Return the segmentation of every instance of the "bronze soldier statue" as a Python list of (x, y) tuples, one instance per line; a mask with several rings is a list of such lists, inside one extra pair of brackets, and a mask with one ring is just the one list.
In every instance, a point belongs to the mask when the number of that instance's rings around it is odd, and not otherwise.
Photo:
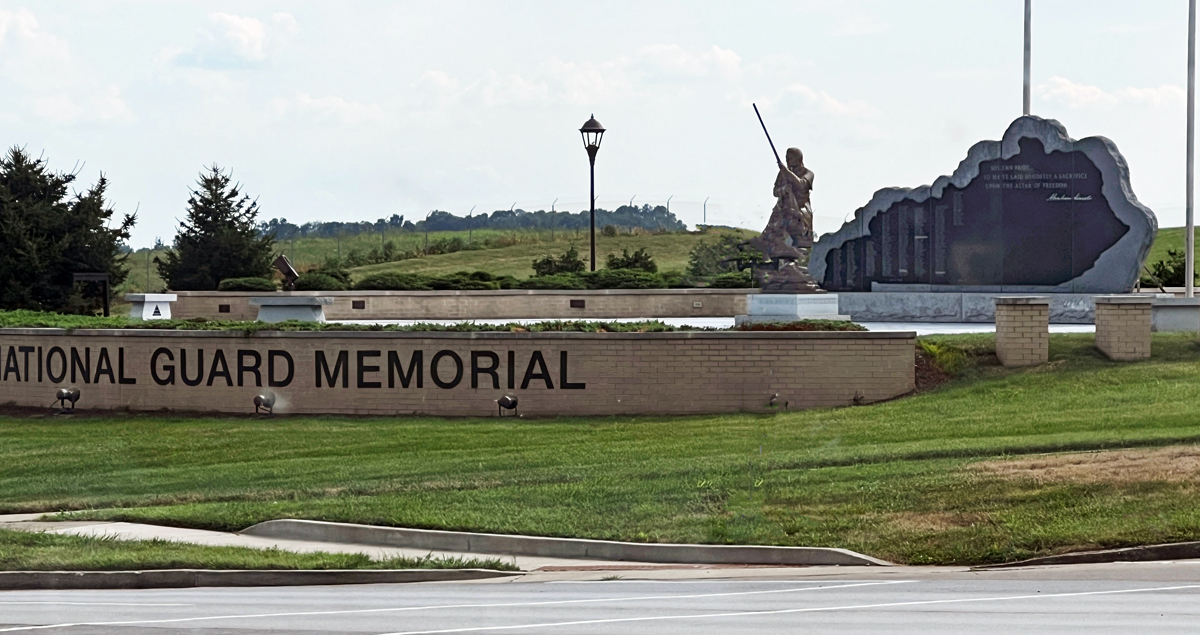
[(820, 291), (815, 281), (807, 272), (808, 257), (813, 243), (813, 219), (810, 201), (810, 193), (813, 187), (814, 173), (805, 167), (802, 153), (797, 147), (786, 150), (786, 166), (781, 161), (773, 192), (777, 200), (768, 223), (761, 234), (745, 244), (762, 253), (764, 260), (753, 265), (753, 273), (763, 292), (786, 293), (808, 293)]

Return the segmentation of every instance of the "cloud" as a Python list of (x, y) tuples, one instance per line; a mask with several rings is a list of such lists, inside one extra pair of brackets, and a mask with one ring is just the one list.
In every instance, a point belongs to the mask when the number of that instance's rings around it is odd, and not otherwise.
[(274, 13), (268, 23), (255, 18), (220, 12), (207, 16), (213, 28), (199, 30), (201, 42), (190, 48), (171, 52), (170, 57), (176, 65), (215, 69), (253, 68), (260, 65), (282, 50), (290, 39), (300, 31), (295, 18), (287, 13)]
[(1052, 76), (1047, 82), (1036, 86), (1039, 98), (1052, 102), (1057, 102), (1073, 109), (1095, 107), (1109, 108), (1127, 104), (1146, 105), (1155, 107), (1183, 103), (1185, 96), (1183, 88), (1172, 85), (1166, 85), (1150, 88), (1126, 87), (1113, 92), (1108, 92), (1097, 86), (1074, 82), (1059, 76)]
[(741, 57), (734, 51), (714, 45), (704, 51), (696, 53), (677, 45), (655, 45), (644, 47), (637, 52), (635, 58), (643, 66), (642, 70), (662, 75), (693, 78), (717, 75), (728, 78), (737, 76), (741, 71)]
[(293, 118), (317, 122), (334, 123), (347, 126), (360, 124), (382, 122), (385, 118), (385, 110), (377, 104), (349, 101), (337, 96), (313, 97), (306, 93), (298, 93), (293, 97), (272, 100), (272, 110), (278, 118)]
[(42, 29), (34, 13), (24, 9), (9, 12), (0, 8), (0, 76), (11, 81), (23, 90), (3, 96), (0, 104), (7, 102), (29, 109), (35, 117), (61, 124), (88, 122), (129, 122), (133, 117), (117, 86), (103, 84), (95, 79), (93, 74), (75, 60), (66, 41)]
[(854, 8), (834, 29), (831, 35), (840, 36), (856, 36), (880, 33), (890, 30), (890, 26), (874, 13), (860, 8)]
[(803, 84), (795, 83), (785, 88), (783, 94), (777, 101), (781, 108), (808, 111), (815, 110), (823, 114), (844, 118), (863, 119), (875, 118), (881, 114), (880, 110), (861, 100), (852, 100), (846, 101), (840, 100), (830, 95), (825, 90), (817, 90)]

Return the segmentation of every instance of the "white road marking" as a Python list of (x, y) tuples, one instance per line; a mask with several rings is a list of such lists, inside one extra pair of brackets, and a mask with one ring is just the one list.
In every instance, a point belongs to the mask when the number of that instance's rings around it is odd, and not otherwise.
[(212, 616), (126, 621), (68, 623), (3, 628), (0, 632), (12, 632), (81, 626), (136, 625), (231, 619), (248, 619), (253, 618), (364, 614), (391, 612), (477, 608), (538, 606), (593, 603), (641, 601), (671, 599), (688, 599), (771, 594), (824, 590), (916, 582), (909, 580), (899, 581), (868, 582), (828, 586), (812, 586), (796, 588), (755, 591), (683, 595), (641, 596), (533, 602), (445, 605), (367, 609), (270, 613)]
[(941, 604), (1069, 597), (1134, 593), (1200, 588), (1200, 584), (1192, 585), (1136, 589), (1013, 596), (898, 602), (871, 604), (755, 611), (743, 611), (705, 614), (658, 616), (586, 620), (563, 622), (463, 628), (421, 631), (412, 631), (385, 633), (379, 635), (427, 635), (540, 628), (613, 623), (714, 618), (725, 617), (750, 617), (760, 615), (769, 615), (896, 607)]

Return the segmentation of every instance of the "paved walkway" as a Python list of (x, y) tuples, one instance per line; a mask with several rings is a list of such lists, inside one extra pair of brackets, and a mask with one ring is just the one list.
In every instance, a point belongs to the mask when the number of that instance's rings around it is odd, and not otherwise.
[(44, 514), (0, 514), (0, 529), (43, 532), (58, 534), (114, 538), (122, 540), (161, 540), (213, 546), (227, 546), (266, 549), (274, 548), (294, 552), (361, 553), (378, 560), (395, 557), (422, 558), (429, 555), (434, 557), (495, 558), (514, 562), (521, 570), (530, 571), (545, 568), (558, 569), (604, 569), (614, 566), (624, 567), (680, 568), (676, 565), (641, 564), (637, 563), (517, 556), (382, 547), (369, 545), (291, 540), (244, 535), (232, 533), (121, 522), (81, 521), (46, 522), (37, 520)]

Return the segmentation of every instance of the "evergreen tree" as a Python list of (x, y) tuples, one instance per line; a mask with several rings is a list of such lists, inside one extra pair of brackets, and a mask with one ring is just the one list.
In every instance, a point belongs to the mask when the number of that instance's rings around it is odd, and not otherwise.
[(201, 173), (197, 188), (189, 197), (187, 219), (181, 223), (172, 248), (157, 263), (159, 274), (172, 290), (214, 290), (223, 278), (270, 277), (274, 234), (259, 235), (254, 224), (258, 211), (257, 203), (239, 191), (239, 185), (231, 182), (231, 176), (215, 164)]
[(69, 194), (69, 187), (75, 180), (75, 174), (52, 173), (44, 159), (34, 159), (21, 148), (13, 147), (0, 161), (0, 308), (92, 313), (102, 305), (99, 283), (87, 283), (91, 288), (76, 286), (71, 278), (74, 272), (109, 273), (110, 293), (124, 281), (128, 273), (125, 267), (124, 242), (136, 220), (134, 215), (126, 215), (117, 227), (109, 227), (114, 211), (103, 199), (109, 181), (103, 176), (84, 193)]

